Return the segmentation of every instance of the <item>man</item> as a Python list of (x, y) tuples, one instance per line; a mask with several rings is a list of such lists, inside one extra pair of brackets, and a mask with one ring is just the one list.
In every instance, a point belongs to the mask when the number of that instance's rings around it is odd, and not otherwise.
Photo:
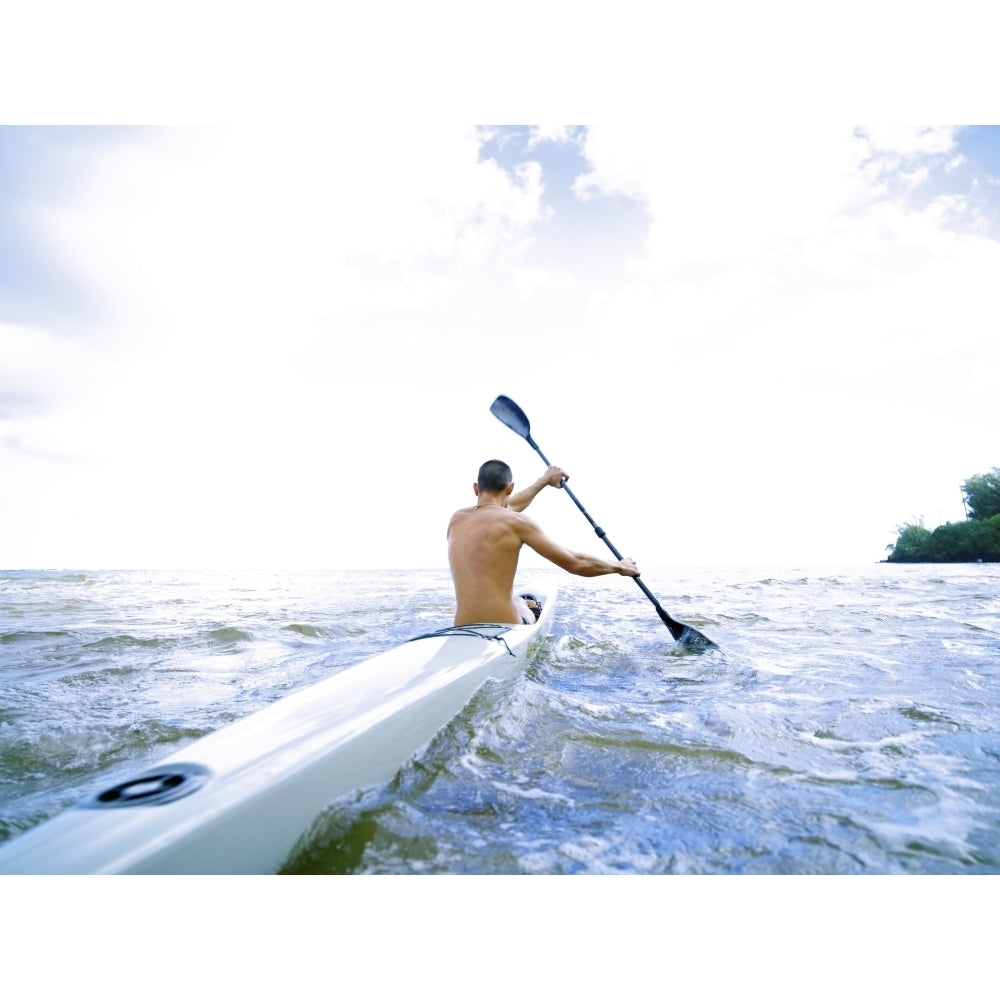
[(532, 622), (535, 618), (523, 601), (512, 593), (521, 545), (526, 545), (567, 572), (586, 577), (616, 574), (639, 577), (639, 570), (631, 558), (613, 562), (568, 550), (546, 536), (537, 524), (522, 513), (545, 486), (560, 487), (567, 474), (558, 466), (550, 466), (544, 475), (529, 487), (514, 494), (511, 468), (504, 462), (492, 460), (482, 464), (473, 489), (477, 498), (475, 506), (461, 509), (452, 516), (448, 529), (449, 559), (457, 601), (454, 625), (485, 623), (519, 624)]

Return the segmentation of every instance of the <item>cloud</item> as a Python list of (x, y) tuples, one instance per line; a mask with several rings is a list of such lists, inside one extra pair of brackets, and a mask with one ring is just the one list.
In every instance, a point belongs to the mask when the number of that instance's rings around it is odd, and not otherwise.
[[(929, 160), (943, 160), (955, 149), (954, 129), (839, 130), (813, 127), (776, 131), (591, 129), (584, 148), (592, 169), (576, 183), (580, 191), (620, 192), (643, 202), (650, 218), (650, 236), (643, 255), (632, 263), (636, 286), (679, 317), (688, 340), (717, 335), (722, 328), (771, 326), (793, 317), (816, 324), (837, 342), (852, 341), (851, 329), (862, 330), (862, 323), (842, 324), (835, 334), (826, 318), (832, 300), (845, 303), (857, 321), (866, 313), (862, 302), (874, 295), (890, 309), (919, 322), (919, 311), (908, 305), (941, 293), (952, 302), (956, 286), (964, 290), (958, 301), (978, 300), (985, 286), (979, 283), (995, 261), (996, 245), (953, 228), (969, 214), (968, 200), (960, 194), (940, 195), (916, 211), (891, 194), (884, 182), (890, 169), (898, 179), (905, 163), (913, 172), (902, 180), (906, 186), (927, 175)], [(641, 309), (647, 316), (658, 313), (648, 301)], [(982, 322), (973, 323), (969, 332), (976, 338)], [(865, 326), (863, 335), (871, 343), (872, 331)]]
[(177, 559), (185, 565), (257, 561), (323, 565), (395, 560), (396, 542), (372, 556), (356, 531), (348, 547), (321, 528), (335, 510), (348, 521), (365, 520), (386, 498), (365, 499), (343, 488), (350, 475), (364, 478), (379, 455), (390, 455), (396, 476), (413, 479), (427, 463), (428, 428), (454, 422), (452, 367), (469, 348), (470, 307), (491, 311), (490, 296), (512, 301), (526, 280), (522, 257), (543, 214), (541, 168), (529, 162), (509, 172), (480, 157), (475, 130), (418, 125), (406, 128), (142, 130), (78, 150), (77, 181), (67, 198), (34, 204), (28, 214), (52, 261), (85, 286), (96, 308), (73, 315), (66, 331), (5, 325), (0, 331), (5, 357), (0, 435), (6, 481), (18, 483), (0, 502), (0, 552), (25, 564), (144, 565)]
[(529, 127), (529, 136), (526, 149), (531, 150), (544, 143), (568, 144), (578, 143), (585, 132), (580, 126), (560, 125), (539, 125)]
[[(220, 405), (255, 424), (265, 386), (275, 399), (302, 407), (303, 385), (314, 391), (358, 381), (366, 362), (390, 372), (416, 350), (421, 317), (444, 307), (484, 272), (514, 275), (541, 212), (541, 182), (537, 164), (509, 173), (478, 157), (478, 142), (472, 130), (432, 130), (422, 125), (406, 129), (172, 130), (139, 132), (109, 149), (89, 150), (81, 188), (71, 203), (37, 209), (37, 219), (53, 257), (85, 282), (101, 306), (87, 324), (91, 389), (94, 413), (112, 411), (116, 402), (157, 424), (166, 401), (182, 397), (191, 426), (210, 426)], [(37, 379), (60, 379), (73, 366), (40, 334), (34, 334)], [(160, 409), (140, 406), (142, 399), (163, 401)], [(54, 362), (46, 375), (40, 361), (44, 356)]]
[(283, 314), (305, 297), (302, 310), (338, 312), (365, 307), (371, 295), (385, 295), (391, 287), (381, 276), (405, 271), (405, 281), (390, 283), (398, 305), (417, 304), (447, 292), (440, 275), (447, 269), (464, 271), (517, 252), (540, 211), (538, 170), (528, 167), (513, 176), (477, 158), (478, 144), (473, 131), (420, 128), (359, 131), (331, 129), (179, 130), (149, 132), (105, 155), (94, 153), (88, 188), (72, 210), (52, 213), (46, 226), (55, 249), (121, 308), (137, 302), (145, 312), (152, 301), (169, 314), (195, 297), (215, 312), (243, 302), (250, 311), (278, 307)]
[(898, 169), (899, 162), (929, 156), (945, 157), (955, 149), (957, 126), (919, 126), (879, 125), (860, 127), (854, 131), (865, 139), (872, 152), (895, 164), (894, 169)]
[[(650, 240), (632, 263), (629, 279), (601, 304), (603, 326), (645, 340), (650, 362), (657, 343), (661, 363), (629, 371), (629, 384), (637, 394), (659, 392), (675, 416), (676, 435), (693, 437), (693, 446), (675, 448), (708, 477), (735, 476), (746, 488), (732, 504), (771, 537), (763, 549), (776, 552), (784, 524), (791, 539), (797, 521), (804, 536), (821, 521), (850, 517), (832, 530), (843, 534), (845, 551), (877, 524), (882, 497), (904, 506), (930, 496), (935, 515), (959, 516), (957, 485), (977, 461), (989, 465), (988, 375), (970, 358), (995, 356), (990, 288), (1000, 263), (1000, 246), (967, 226), (968, 204), (965, 193), (942, 194), (915, 208), (904, 193), (955, 154), (955, 129), (862, 130), (815, 127), (718, 129), (708, 125), (693, 129), (592, 128), (583, 147), (592, 169), (577, 182), (580, 193), (623, 194), (642, 202), (650, 219)], [(714, 489), (700, 490), (677, 516), (701, 521), (707, 509), (724, 519), (726, 506)], [(788, 508), (787, 496), (815, 495), (806, 515)], [(950, 394), (964, 383), (963, 405)], [(955, 411), (958, 405), (969, 407), (968, 422)]]

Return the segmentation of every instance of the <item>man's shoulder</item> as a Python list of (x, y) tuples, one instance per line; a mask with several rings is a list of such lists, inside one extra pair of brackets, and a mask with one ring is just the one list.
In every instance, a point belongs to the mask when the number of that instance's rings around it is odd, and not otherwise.
[(522, 536), (528, 533), (532, 533), (540, 531), (539, 525), (529, 516), (523, 512), (509, 511), (510, 523), (515, 530)]

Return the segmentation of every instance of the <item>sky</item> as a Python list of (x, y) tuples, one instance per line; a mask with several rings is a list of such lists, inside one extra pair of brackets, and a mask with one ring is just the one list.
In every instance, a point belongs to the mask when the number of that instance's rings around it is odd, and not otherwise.
[[(645, 567), (863, 565), (883, 560), (902, 523), (964, 520), (961, 482), (1000, 464), (995, 410), (1000, 359), (996, 297), (1000, 260), (1000, 127), (872, 127), (813, 122), (656, 121), (589, 126), (489, 126), (333, 120), (222, 127), (1, 127), (0, 132), (0, 566), (7, 568), (427, 568), (447, 566), (445, 531), (451, 511), (473, 502), (472, 483), (482, 460), (504, 458), (522, 487), (545, 471), (539, 456), (488, 412), (499, 393), (520, 404), (545, 455), (568, 470), (576, 494), (619, 549)], [(547, 489), (528, 511), (552, 537), (575, 550), (609, 554), (567, 497)]]

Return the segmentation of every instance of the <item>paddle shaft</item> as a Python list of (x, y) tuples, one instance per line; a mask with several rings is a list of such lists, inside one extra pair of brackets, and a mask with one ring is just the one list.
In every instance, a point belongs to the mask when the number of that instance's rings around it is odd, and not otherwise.
[[(604, 529), (599, 526), (569, 487), (565, 479), (561, 482), (561, 488), (565, 491), (594, 529), (597, 535), (607, 546), (619, 561), (624, 558), (608, 537)], [(657, 609), (664, 621), (670, 624), (667, 620), (670, 616), (663, 610), (655, 596), (639, 577), (631, 577)], [(547, 466), (552, 465), (531, 437), (529, 432), (526, 439), (530, 446), (536, 451)], [(682, 628), (681, 623), (676, 623)]]

